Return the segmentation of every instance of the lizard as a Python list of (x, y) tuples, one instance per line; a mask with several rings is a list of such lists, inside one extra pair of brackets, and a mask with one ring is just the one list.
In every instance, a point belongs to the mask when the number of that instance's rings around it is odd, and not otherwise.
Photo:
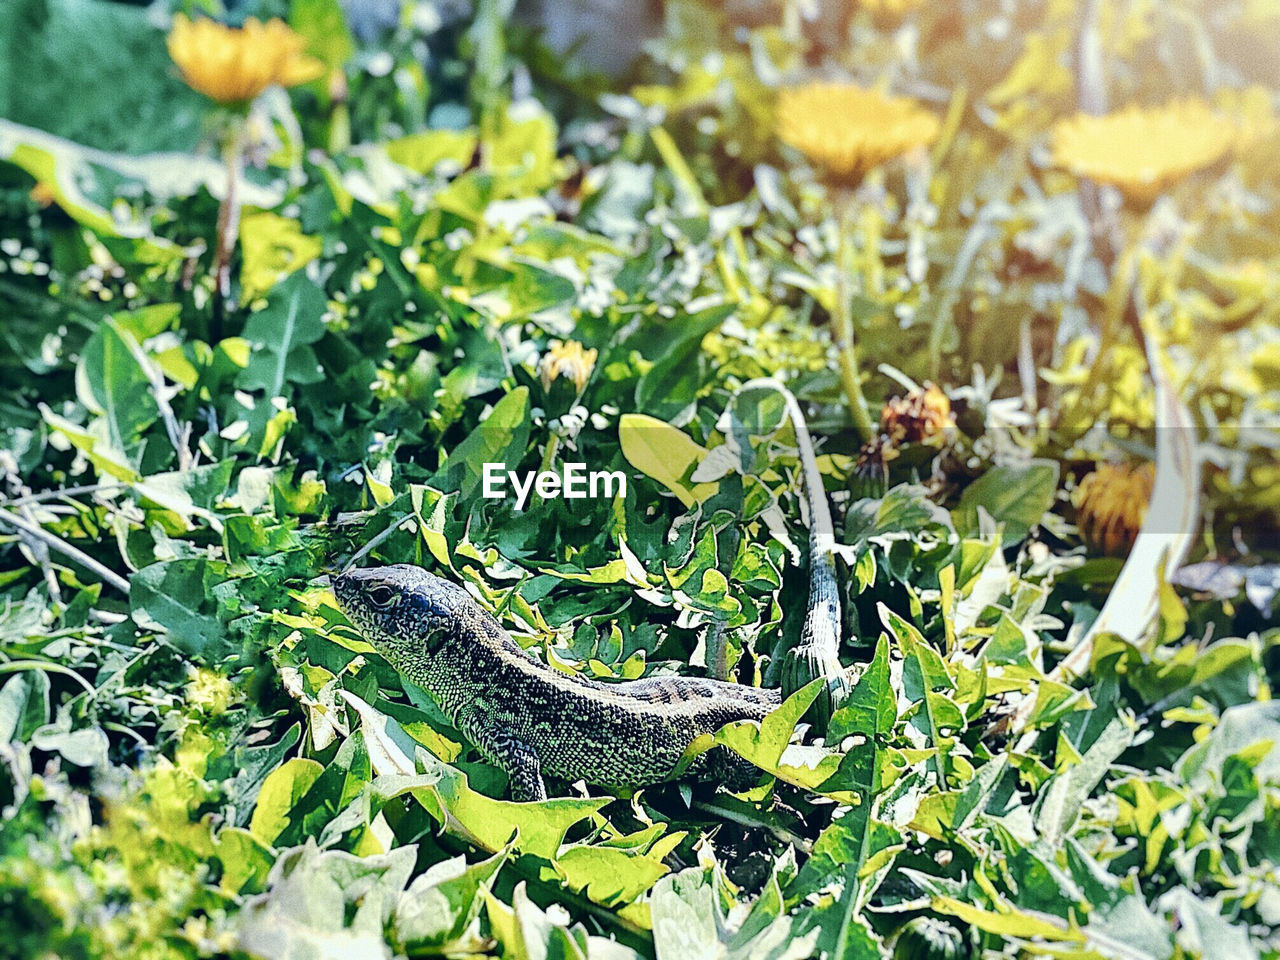
[[(513, 798), (519, 801), (547, 799), (543, 773), (611, 788), (638, 788), (674, 778), (690, 744), (730, 722), (745, 719), (760, 721), (781, 702), (780, 691), (703, 678), (663, 676), (610, 684), (560, 672), (523, 652), (499, 622), (458, 585), (410, 564), (349, 570), (331, 579), (338, 605), (363, 636), (402, 676), (424, 688), (446, 716), (486, 758), (508, 773)], [(718, 780), (741, 790), (753, 784), (759, 773), (750, 763), (718, 745), (695, 757), (686, 772), (691, 777)]]
[[(781, 690), (695, 677), (656, 677), (609, 683), (563, 673), (525, 653), (501, 625), (459, 585), (409, 564), (350, 569), (332, 578), (333, 593), (347, 618), (400, 675), (424, 688), (444, 714), (484, 756), (507, 773), (513, 798), (522, 802), (547, 798), (543, 773), (611, 788), (639, 788), (674, 778), (693, 742), (736, 720), (762, 721), (789, 694), (819, 675), (829, 680), (818, 701), (820, 716), (828, 717), (850, 686), (838, 657), (840, 609), (830, 514), (807, 428), (793, 395), (776, 380), (752, 380), (741, 389), (766, 387), (782, 393), (795, 429), (810, 513), (809, 597), (800, 642), (783, 656)], [(738, 790), (753, 785), (759, 774), (753, 765), (720, 745), (695, 756), (684, 772), (691, 777), (716, 780)]]

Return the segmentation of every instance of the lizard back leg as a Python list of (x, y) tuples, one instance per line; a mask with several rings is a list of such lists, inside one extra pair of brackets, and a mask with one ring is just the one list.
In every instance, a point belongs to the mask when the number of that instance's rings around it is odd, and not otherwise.
[(695, 779), (723, 785), (728, 791), (736, 793), (751, 789), (759, 783), (763, 774), (761, 770), (741, 756), (722, 746), (716, 746), (696, 759), (689, 769), (689, 775)]
[(459, 727), (483, 756), (500, 767), (508, 776), (512, 798), (520, 802), (547, 800), (547, 793), (541, 773), (541, 763), (535, 749), (503, 730), (496, 730), (478, 718), (474, 712), (469, 712), (460, 717)]

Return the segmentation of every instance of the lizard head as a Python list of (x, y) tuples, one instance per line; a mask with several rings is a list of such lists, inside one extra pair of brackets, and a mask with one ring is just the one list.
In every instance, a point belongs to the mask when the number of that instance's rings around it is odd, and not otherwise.
[(338, 604), (348, 619), (372, 645), (398, 669), (400, 659), (434, 653), (450, 634), (460, 613), (475, 603), (462, 588), (413, 565), (398, 564), (389, 566), (351, 570), (333, 577), (332, 584)]

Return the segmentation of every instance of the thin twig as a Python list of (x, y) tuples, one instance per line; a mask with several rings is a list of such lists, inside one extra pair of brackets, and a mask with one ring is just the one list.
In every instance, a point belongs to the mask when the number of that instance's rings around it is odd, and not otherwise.
[(132, 729), (122, 724), (111, 721), (102, 721), (101, 726), (105, 729), (123, 734), (133, 738), (140, 746), (150, 749), (151, 745), (145, 738)]
[(119, 481), (112, 480), (102, 482), (52, 490), (29, 494), (0, 501), (0, 506), (8, 507), (18, 505), (42, 502), (64, 498), (71, 498), (87, 494), (102, 495), (109, 494), (113, 495), (126, 489), (128, 485)]
[(379, 546), (392, 536), (401, 526), (405, 521), (411, 519), (412, 514), (406, 513), (390, 524), (355, 553), (347, 563), (344, 569), (350, 569), (374, 549)]
[(130, 592), (130, 586), (128, 581), (79, 549), (41, 527), (15, 516), (12, 512), (0, 510), (0, 523), (5, 523), (20, 531), (38, 539), (50, 547), (75, 561), (121, 592), (127, 597)]

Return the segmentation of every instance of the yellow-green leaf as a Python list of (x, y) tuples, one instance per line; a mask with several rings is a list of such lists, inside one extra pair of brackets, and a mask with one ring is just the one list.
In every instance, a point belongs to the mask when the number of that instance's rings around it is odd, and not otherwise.
[(718, 483), (693, 484), (687, 479), (707, 454), (707, 450), (674, 426), (652, 417), (641, 414), (626, 414), (620, 419), (619, 438), (624, 457), (638, 470), (660, 483), (675, 494), (686, 508), (705, 501), (718, 491)]

